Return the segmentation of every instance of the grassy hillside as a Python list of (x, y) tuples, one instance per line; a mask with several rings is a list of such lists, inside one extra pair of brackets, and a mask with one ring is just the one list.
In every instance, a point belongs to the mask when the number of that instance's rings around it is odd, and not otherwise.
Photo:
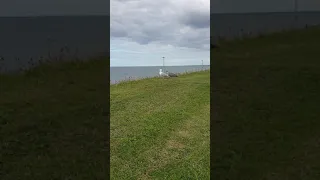
[(111, 133), (110, 137), (111, 178), (116, 180), (121, 179), (210, 179), (210, 152), (209, 145), (210, 141), (209, 137), (210, 133), (209, 129), (210, 101), (210, 75), (209, 71), (205, 71), (183, 75), (176, 78), (155, 78), (129, 82), (121, 83), (117, 85), (112, 85), (110, 89), (111, 121), (110, 125)]
[(13, 180), (24, 179), (28, 180), (59, 179), (106, 179), (108, 176), (108, 164), (107, 160), (108, 150), (108, 135), (107, 131), (108, 119), (108, 96), (107, 91), (109, 80), (106, 74), (108, 66), (108, 61), (104, 59), (87, 62), (66, 63), (47, 66), (43, 65), (24, 74), (6, 75), (0, 75), (0, 172), (1, 180)]
[(212, 137), (211, 145), (213, 149), (211, 153), (213, 160), (211, 167), (213, 174), (212, 179), (226, 179), (249, 180), (264, 179), (268, 180), (303, 179), (313, 180), (320, 179), (320, 112), (319, 108), (320, 96), (320, 54), (319, 50), (320, 34), (320, 28), (314, 28), (303, 30), (279, 33), (252, 39), (239, 40), (221, 43), (220, 47), (211, 51), (211, 64), (213, 73), (212, 84), (212, 109), (211, 113), (213, 117), (211, 129)]

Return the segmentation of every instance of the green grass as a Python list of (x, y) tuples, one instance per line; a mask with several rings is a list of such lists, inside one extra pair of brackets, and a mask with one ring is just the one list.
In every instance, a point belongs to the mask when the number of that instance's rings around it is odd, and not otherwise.
[(106, 74), (108, 66), (108, 59), (101, 59), (88, 62), (64, 63), (60, 63), (53, 65), (43, 65), (39, 67), (22, 74), (0, 75), (0, 168), (1, 180), (16, 180), (20, 179), (33, 180), (56, 179), (107, 179), (108, 175), (108, 163), (107, 158), (108, 152), (108, 96), (107, 91), (109, 80)]
[(211, 124), (212, 142), (212, 162), (211, 167), (213, 179), (262, 180), (293, 180), (298, 179), (315, 180), (320, 179), (320, 112), (319, 108), (320, 96), (320, 54), (319, 50), (320, 34), (320, 28), (313, 28), (309, 29), (279, 33), (257, 38), (240, 40), (222, 43), (220, 48), (211, 51), (212, 81), (212, 109), (211, 113), (213, 117)]
[(204, 71), (182, 75), (177, 78), (154, 78), (121, 83), (110, 87), (110, 122), (110, 162), (110, 171), (111, 179), (162, 179), (210, 179), (210, 131), (209, 127), (210, 107), (210, 71)]

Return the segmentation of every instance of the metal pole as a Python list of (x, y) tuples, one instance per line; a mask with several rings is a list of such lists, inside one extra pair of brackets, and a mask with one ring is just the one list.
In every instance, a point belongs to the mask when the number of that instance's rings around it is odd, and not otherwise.
[(165, 67), (164, 58), (166, 57), (162, 57), (163, 59), (163, 72), (164, 70), (164, 65)]
[(202, 71), (203, 69), (203, 59), (202, 61)]

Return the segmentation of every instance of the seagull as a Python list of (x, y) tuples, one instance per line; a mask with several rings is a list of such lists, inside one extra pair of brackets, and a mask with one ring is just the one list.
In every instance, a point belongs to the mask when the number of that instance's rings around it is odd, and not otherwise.
[(159, 75), (165, 77), (169, 77), (169, 75), (163, 72), (162, 73), (162, 69), (159, 69)]
[(178, 75), (177, 74), (166, 71), (166, 73), (167, 73), (169, 77), (178, 77)]

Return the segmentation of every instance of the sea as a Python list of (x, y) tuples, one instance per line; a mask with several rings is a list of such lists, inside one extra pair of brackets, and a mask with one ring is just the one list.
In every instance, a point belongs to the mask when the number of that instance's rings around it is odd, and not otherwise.
[(164, 72), (169, 71), (167, 72), (179, 73), (194, 72), (199, 71), (206, 70), (210, 69), (210, 65), (191, 65), (189, 66), (164, 66), (166, 67), (160, 66), (145, 66), (125, 67), (110, 67), (110, 83), (112, 84), (117, 83), (124, 80), (132, 80), (144, 78), (149, 77), (154, 77), (159, 75), (159, 69), (163, 69)]
[(25, 69), (32, 65), (28, 62), (33, 61), (36, 63), (42, 60), (50, 58), (51, 60), (76, 59), (87, 59), (91, 57), (109, 55), (110, 20), (109, 16), (41, 16), (37, 17), (0, 17), (0, 72), (13, 72), (23, 68)]
[(216, 44), (219, 38), (228, 39), (232, 39), (237, 37), (250, 36), (254, 37), (263, 34), (282, 31), (284, 30), (297, 29), (308, 28), (308, 27), (320, 25), (320, 11), (304, 11), (302, 12), (275, 12), (253, 13), (230, 13), (226, 14), (214, 13), (211, 14), (211, 31), (210, 33), (212, 37), (211, 42), (212, 44)]

